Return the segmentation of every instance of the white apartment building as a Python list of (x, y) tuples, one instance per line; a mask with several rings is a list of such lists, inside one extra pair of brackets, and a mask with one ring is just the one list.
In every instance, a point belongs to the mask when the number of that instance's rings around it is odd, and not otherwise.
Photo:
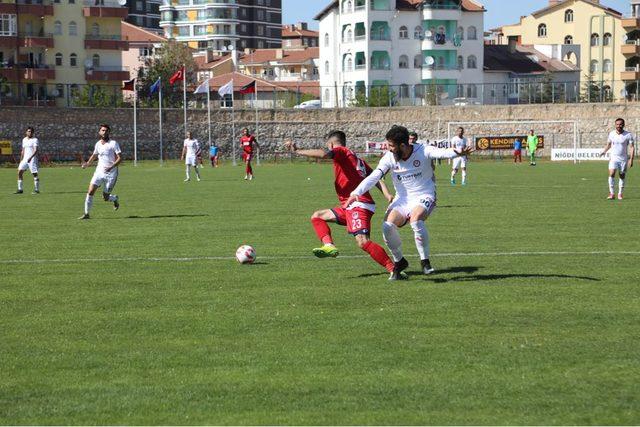
[(319, 21), (320, 45), (320, 82), (323, 107), (349, 106), (358, 94), (370, 95), (373, 89), (388, 86), (393, 94), (393, 103), (403, 105), (450, 104), (457, 98), (476, 99), (483, 80), (483, 43), (484, 7), (475, 0), (334, 0), (314, 18)]

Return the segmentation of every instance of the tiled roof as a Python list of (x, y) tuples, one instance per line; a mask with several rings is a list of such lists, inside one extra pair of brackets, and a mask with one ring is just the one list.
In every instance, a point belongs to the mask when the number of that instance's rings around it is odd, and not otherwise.
[(285, 25), (282, 29), (282, 38), (289, 38), (308, 37), (312, 37), (319, 38), (319, 31), (306, 30), (297, 28), (293, 28), (289, 25)]
[[(292, 49), (288, 49), (284, 50), (280, 49), (258, 49), (248, 54), (244, 54), (242, 58), (239, 60), (240, 64), (248, 65), (249, 64), (258, 64), (272, 62), (276, 62), (284, 64), (297, 64), (307, 62), (311, 60), (319, 58), (319, 47), (306, 47), (308, 48)], [(277, 59), (278, 51), (282, 51), (282, 59)]]
[[(575, 65), (548, 57), (535, 49), (531, 46), (517, 46), (515, 51), (512, 51), (508, 45), (484, 45), (484, 71), (510, 72), (519, 74), (536, 73), (544, 73), (545, 71), (556, 72), (574, 72), (579, 70)], [(531, 56), (535, 56), (537, 60), (532, 59)]]
[[(462, 5), (462, 10), (470, 12), (485, 12), (486, 10), (483, 5), (476, 0), (462, 0), (461, 7)], [(396, 10), (416, 10), (423, 1), (424, 0), (396, 0)], [(330, 11), (333, 7), (338, 7), (339, 3), (339, 0), (334, 0), (318, 13), (314, 18), (315, 20), (319, 20)]]
[(131, 42), (148, 42), (159, 43), (167, 41), (165, 37), (129, 23), (121, 20), (121, 31), (122, 37), (127, 39)]
[(266, 80), (250, 76), (237, 72), (233, 72), (217, 76), (209, 79), (209, 86), (212, 91), (216, 91), (233, 79), (234, 92), (238, 92), (240, 88), (250, 83), (255, 80), (258, 92), (289, 91), (295, 92), (299, 89), (303, 93), (307, 93), (312, 95), (319, 96), (319, 81), (303, 82), (277, 82), (273, 83)]

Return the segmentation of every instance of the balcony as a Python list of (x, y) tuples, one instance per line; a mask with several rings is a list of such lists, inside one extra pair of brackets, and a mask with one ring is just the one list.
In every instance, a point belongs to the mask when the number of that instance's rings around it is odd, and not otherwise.
[(626, 56), (635, 56), (640, 55), (640, 40), (630, 40), (621, 46), (621, 48), (622, 54)]
[(16, 67), (12, 67), (4, 66), (0, 65), (0, 78), (6, 79), (6, 81), (11, 82), (16, 82), (19, 78), (18, 74), (18, 70)]
[(128, 7), (122, 7), (117, 1), (111, 0), (84, 0), (83, 15), (85, 17), (114, 18), (118, 18), (125, 19), (128, 15)]
[(4, 47), (5, 48), (15, 48), (17, 43), (18, 43), (18, 37), (17, 35), (14, 35), (10, 36), (0, 36), (0, 48)]
[(31, 47), (40, 48), (50, 48), (54, 47), (54, 43), (53, 34), (44, 34), (36, 36), (29, 34), (19, 34), (19, 47), (23, 47), (27, 48)]
[(630, 30), (637, 29), (640, 25), (640, 17), (626, 17), (621, 20), (623, 28)]
[(88, 81), (120, 81), (127, 80), (131, 79), (128, 67), (94, 67), (85, 69), (85, 79)]
[(54, 16), (52, 1), (48, 0), (17, 0), (18, 12), (20, 14), (29, 14), (39, 16)]
[(434, 64), (430, 65), (424, 64), (422, 66), (422, 80), (439, 79), (460, 79), (460, 74), (461, 69), (457, 65), (439, 64)]
[(46, 66), (35, 67), (30, 65), (4, 66), (0, 65), (0, 77), (6, 78), (8, 82), (27, 81), (44, 82), (47, 80), (55, 79), (55, 70)]
[(626, 81), (636, 81), (640, 80), (640, 64), (639, 66), (627, 67), (626, 66), (625, 71), (621, 72), (621, 80)]
[(85, 49), (112, 50), (129, 50), (129, 40), (123, 40), (121, 36), (117, 35), (110, 36), (108, 35), (94, 35), (86, 34), (85, 37)]

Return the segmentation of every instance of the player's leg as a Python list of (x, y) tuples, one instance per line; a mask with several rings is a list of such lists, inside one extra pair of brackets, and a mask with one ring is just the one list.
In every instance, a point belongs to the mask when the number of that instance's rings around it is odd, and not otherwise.
[(614, 193), (615, 189), (615, 176), (616, 168), (615, 161), (610, 161), (609, 165), (608, 174), (608, 180), (609, 194), (607, 198), (607, 199), (612, 200), (616, 197)]
[(462, 181), (461, 183), (463, 186), (466, 185), (467, 171), (466, 166), (461, 167)]
[[(336, 257), (340, 254), (334, 243), (331, 234), (331, 230), (327, 224), (327, 222), (340, 223), (340, 218), (341, 212), (337, 209), (325, 209), (314, 212), (311, 217), (311, 222), (318, 239), (322, 242), (323, 246), (319, 248), (314, 248), (312, 252), (315, 256), (320, 258), (331, 257)], [(342, 221), (341, 225), (344, 225), (344, 221)]]
[(369, 234), (359, 234), (355, 236), (356, 242), (359, 248), (368, 253), (373, 260), (377, 263), (383, 267), (390, 273), (392, 273), (394, 268), (395, 264), (388, 255), (384, 249), (378, 244), (372, 241)]
[(37, 160), (33, 159), (31, 164), (29, 165), (31, 173), (32, 173), (34, 181), (34, 189), (33, 193), (37, 195), (40, 191), (38, 171), (38, 167)]
[(218, 167), (218, 156), (216, 156), (218, 155), (214, 156), (214, 167)]
[(17, 191), (13, 194), (22, 194), (23, 192), (23, 177), (25, 169), (22, 168), (22, 164), (20, 164), (18, 170), (17, 189)]
[(188, 158), (186, 158), (185, 163), (185, 172), (186, 176), (185, 177), (184, 182), (189, 182), (190, 180), (190, 162)]
[(78, 218), (82, 220), (90, 218), (90, 211), (92, 207), (93, 203), (93, 197), (100, 185), (100, 181), (94, 177), (89, 185), (85, 199), (84, 208), (84, 214)]
[(453, 167), (452, 168), (450, 180), (451, 185), (455, 185), (455, 177), (458, 171), (456, 167), (455, 166)]
[(210, 156), (210, 160), (212, 168), (213, 167), (215, 167), (215, 156)]
[(112, 202), (113, 204), (114, 210), (118, 210), (120, 206), (118, 195), (112, 194), (116, 184), (117, 180), (117, 174), (114, 174), (108, 178), (103, 191), (103, 200), (106, 202)]
[(626, 172), (626, 163), (622, 162), (618, 170), (619, 181), (618, 182), (619, 186), (618, 195), (618, 199), (621, 200), (623, 199), (623, 192), (625, 184)]
[(247, 155), (246, 170), (246, 175), (247, 175), (249, 180), (253, 179), (253, 172), (251, 163), (252, 157), (250, 154), (248, 157)]
[(416, 206), (412, 208), (410, 219), (411, 228), (413, 229), (415, 242), (421, 261), (422, 269), (424, 274), (429, 274), (434, 271), (430, 263), (430, 245), (428, 229), (427, 229), (425, 221), (435, 208), (435, 201), (427, 198), (420, 201)]
[(194, 169), (196, 176), (197, 181), (201, 181), (201, 178), (198, 166), (198, 163), (201, 161), (197, 159), (196, 159), (194, 167)]
[(389, 257), (383, 248), (376, 243), (370, 240), (371, 220), (373, 212), (363, 208), (354, 208), (345, 211), (347, 232), (355, 237), (356, 242), (360, 248), (369, 254), (373, 260), (385, 268), (388, 272), (392, 272), (394, 267), (394, 263)]
[(402, 250), (402, 242), (399, 232), (399, 228), (405, 225), (407, 220), (406, 213), (404, 213), (400, 204), (395, 201), (389, 206), (382, 225), (383, 229), (383, 238), (392, 255), (394, 263), (394, 268), (388, 280), (400, 280), (406, 278), (402, 272), (408, 267), (408, 261), (404, 258)]

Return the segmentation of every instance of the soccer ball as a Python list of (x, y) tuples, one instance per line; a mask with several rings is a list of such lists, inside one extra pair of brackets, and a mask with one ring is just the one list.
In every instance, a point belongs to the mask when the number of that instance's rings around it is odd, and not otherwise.
[(256, 257), (256, 253), (253, 247), (246, 245), (241, 245), (236, 251), (236, 258), (239, 263), (244, 264), (251, 264), (255, 261)]

